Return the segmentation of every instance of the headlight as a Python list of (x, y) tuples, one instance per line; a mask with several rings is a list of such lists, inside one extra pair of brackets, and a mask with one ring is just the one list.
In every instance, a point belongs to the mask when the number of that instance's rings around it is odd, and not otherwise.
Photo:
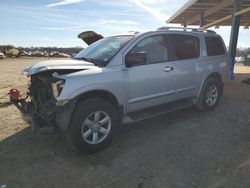
[(52, 84), (52, 89), (53, 95), (55, 98), (59, 96), (64, 86), (65, 82), (65, 80), (59, 80), (53, 83)]

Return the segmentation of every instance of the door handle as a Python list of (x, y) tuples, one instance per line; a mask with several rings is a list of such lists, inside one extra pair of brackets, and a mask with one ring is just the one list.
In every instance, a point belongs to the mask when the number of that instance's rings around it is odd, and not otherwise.
[(171, 67), (168, 66), (164, 68), (164, 72), (168, 72), (173, 71), (173, 69), (175, 68)]

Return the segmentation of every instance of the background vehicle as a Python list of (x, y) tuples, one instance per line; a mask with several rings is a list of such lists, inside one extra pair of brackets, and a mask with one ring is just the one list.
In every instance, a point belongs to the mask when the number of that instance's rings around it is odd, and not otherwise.
[(7, 51), (6, 52), (6, 56), (9, 57), (19, 57), (20, 55), (19, 50), (14, 48), (11, 49)]
[(144, 33), (132, 33), (104, 38), (93, 40), (91, 45), (76, 55), (74, 60), (61, 60), (40, 62), (25, 70), (24, 74), (31, 77), (30, 92), (31, 102), (21, 104), (23, 112), (31, 114), (33, 123), (38, 126), (55, 125), (65, 131), (74, 145), (81, 151), (89, 153), (97, 151), (106, 146), (112, 139), (119, 125), (133, 122), (189, 106), (194, 105), (200, 110), (205, 111), (213, 110), (217, 105), (223, 92), (223, 84), (228, 77), (229, 72), (228, 65), (228, 57), (225, 46), (220, 36), (211, 31), (204, 31), (183, 29), (159, 28), (158, 30)]
[(0, 59), (4, 59), (5, 57), (4, 53), (0, 52)]

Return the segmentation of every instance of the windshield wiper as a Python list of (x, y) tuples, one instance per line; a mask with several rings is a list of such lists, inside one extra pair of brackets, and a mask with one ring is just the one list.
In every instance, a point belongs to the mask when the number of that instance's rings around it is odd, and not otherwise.
[(98, 65), (95, 60), (96, 59), (90, 58), (82, 57), (80, 58), (76, 58), (74, 59), (80, 60), (84, 60), (88, 62), (92, 63), (97, 66), (98, 66)]

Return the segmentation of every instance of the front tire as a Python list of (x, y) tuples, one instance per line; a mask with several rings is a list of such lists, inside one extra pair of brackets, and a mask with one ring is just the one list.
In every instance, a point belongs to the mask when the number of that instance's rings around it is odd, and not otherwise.
[(106, 147), (111, 141), (115, 134), (119, 124), (119, 115), (117, 111), (113, 105), (106, 101), (102, 99), (96, 98), (88, 99), (84, 101), (79, 102), (76, 107), (75, 111), (74, 111), (70, 125), (69, 132), (70, 139), (75, 147), (82, 153), (91, 153), (96, 152)]
[(215, 109), (219, 102), (221, 96), (223, 92), (223, 84), (217, 79), (212, 78), (208, 78), (204, 83), (201, 91), (198, 103), (196, 104), (196, 108), (201, 111), (211, 111)]

